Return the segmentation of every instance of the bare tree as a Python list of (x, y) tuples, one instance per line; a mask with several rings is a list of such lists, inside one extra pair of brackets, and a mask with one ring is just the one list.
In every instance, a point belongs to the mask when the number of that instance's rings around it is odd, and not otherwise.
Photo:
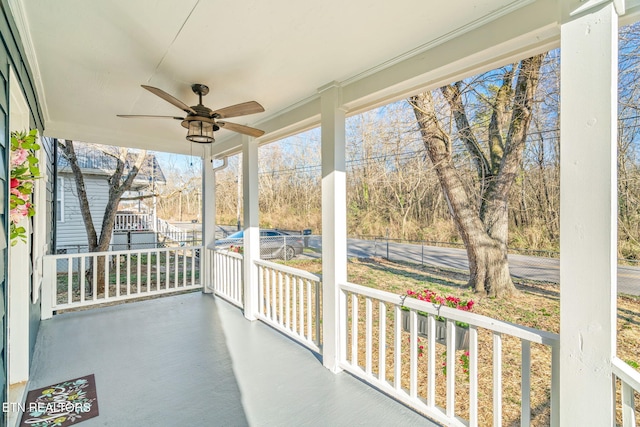
[[(457, 171), (454, 161), (453, 136), (447, 132), (437, 115), (432, 94), (428, 92), (409, 98), (419, 125), (423, 141), (449, 204), (450, 213), (465, 244), (469, 261), (470, 273), (469, 285), (478, 292), (492, 296), (505, 296), (515, 291), (509, 272), (507, 256), (508, 230), (508, 202), (510, 189), (519, 171), (533, 109), (533, 103), (542, 62), (544, 55), (537, 55), (503, 70), (500, 85), (492, 96), (487, 96), (490, 106), (490, 118), (483, 129), (487, 142), (483, 145), (472, 124), (473, 118), (466, 109), (464, 94), (465, 86), (473, 89), (473, 81), (467, 84), (461, 81), (439, 88), (449, 107), (458, 132), (457, 137), (471, 157), (477, 171), (479, 200), (474, 198)], [(480, 99), (485, 95), (479, 91)]]
[[(115, 168), (113, 174), (108, 178), (109, 188), (108, 200), (105, 209), (99, 236), (96, 230), (92, 217), (83, 174), (77, 158), (73, 141), (67, 140), (58, 142), (63, 156), (68, 162), (73, 172), (80, 208), (88, 239), (88, 248), (90, 252), (99, 252), (108, 250), (112, 235), (119, 202), (125, 192), (131, 189), (133, 183), (147, 155), (146, 150), (139, 151), (131, 163), (130, 159), (130, 151), (125, 148), (117, 148), (112, 151), (103, 150), (104, 154), (115, 159)], [(97, 274), (98, 280), (97, 289), (98, 293), (105, 291), (104, 275), (105, 261), (104, 257), (99, 257), (97, 264)]]

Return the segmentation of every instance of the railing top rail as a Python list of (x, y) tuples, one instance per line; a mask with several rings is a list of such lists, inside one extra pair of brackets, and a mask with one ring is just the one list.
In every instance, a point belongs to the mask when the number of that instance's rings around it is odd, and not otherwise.
[(95, 252), (88, 252), (65, 254), (57, 254), (45, 255), (46, 258), (55, 259), (63, 259), (109, 255), (143, 254), (176, 250), (191, 250), (202, 249), (202, 246), (177, 246), (175, 247), (149, 248), (143, 249), (122, 250)]
[(625, 383), (631, 386), (636, 391), (640, 392), (640, 373), (634, 369), (625, 362), (618, 357), (614, 357), (612, 361), (612, 368), (613, 374), (619, 378)]
[(302, 270), (264, 260), (254, 260), (255, 264), (261, 266), (274, 269), (275, 270), (283, 272), (283, 273), (295, 275), (306, 279), (319, 282), (322, 278), (318, 275)]
[(444, 306), (440, 306), (413, 298), (403, 298), (403, 296), (350, 283), (340, 284), (341, 289), (382, 301), (402, 306), (419, 311), (425, 312), (429, 314), (440, 316), (456, 321), (506, 334), (532, 342), (553, 346), (559, 345), (559, 335), (549, 332), (510, 323), (502, 321), (474, 313), (467, 312)]
[(244, 258), (243, 255), (229, 250), (227, 249), (213, 249), (209, 247), (208, 246), (207, 250), (216, 252), (229, 257), (241, 260)]
[(151, 216), (151, 214), (147, 213), (118, 213), (117, 212), (116, 217), (128, 216), (132, 217)]

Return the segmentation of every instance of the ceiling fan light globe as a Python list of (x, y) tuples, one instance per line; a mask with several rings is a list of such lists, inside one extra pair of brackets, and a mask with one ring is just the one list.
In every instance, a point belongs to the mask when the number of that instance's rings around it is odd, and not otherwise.
[(215, 141), (214, 136), (214, 128), (213, 123), (210, 123), (197, 120), (193, 120), (188, 122), (188, 131), (186, 139), (192, 142), (201, 143), (210, 143)]

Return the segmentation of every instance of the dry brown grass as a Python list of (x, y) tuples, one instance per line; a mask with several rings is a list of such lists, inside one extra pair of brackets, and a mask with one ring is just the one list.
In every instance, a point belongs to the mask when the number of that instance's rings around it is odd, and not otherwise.
[[(350, 260), (348, 267), (348, 278), (350, 282), (404, 295), (406, 290), (428, 288), (438, 292), (476, 300), (473, 312), (497, 319), (550, 332), (559, 333), (560, 308), (559, 303), (559, 287), (555, 284), (521, 281), (515, 284), (519, 292), (514, 296), (504, 299), (480, 298), (465, 287), (467, 277), (464, 272), (397, 262), (390, 262), (383, 259)], [(509, 426), (520, 425), (521, 379), (521, 342), (513, 337), (503, 336), (502, 367), (503, 398), (502, 425)], [(548, 426), (550, 413), (551, 353), (547, 346), (532, 344), (531, 349), (531, 390), (532, 426)], [(640, 363), (640, 297), (619, 296), (618, 301), (617, 356), (631, 364)], [(493, 334), (486, 330), (479, 330), (479, 391), (480, 425), (493, 425)], [(456, 372), (456, 414), (468, 420), (468, 402), (469, 384), (465, 374), (458, 368)], [(393, 310), (391, 305), (387, 305), (386, 362), (386, 378), (391, 384), (394, 380)], [(436, 344), (436, 404), (444, 408), (446, 392), (445, 376), (442, 371), (442, 363), (445, 359), (443, 346)], [(361, 298), (358, 310), (358, 349), (357, 362), (361, 367), (365, 367), (365, 305)], [(426, 340), (420, 339), (426, 351), (419, 359), (418, 384), (418, 395), (426, 398), (427, 378), (427, 367)], [(409, 334), (403, 331), (402, 363), (402, 388), (409, 389)], [(373, 307), (374, 330), (372, 364), (374, 373), (378, 374), (378, 339), (376, 332), (379, 310), (376, 302)], [(292, 266), (316, 273), (322, 272), (319, 260), (296, 260)], [(353, 356), (350, 347), (347, 355), (350, 360)], [(352, 307), (349, 301), (349, 312), (351, 317)], [(347, 343), (351, 343), (350, 331)]]

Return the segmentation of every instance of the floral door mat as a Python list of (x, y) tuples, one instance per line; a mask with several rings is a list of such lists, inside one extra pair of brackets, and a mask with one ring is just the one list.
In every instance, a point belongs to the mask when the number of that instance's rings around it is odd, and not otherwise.
[(53, 385), (28, 392), (21, 421), (20, 427), (63, 427), (70, 426), (99, 415), (96, 389), (94, 375), (92, 374), (87, 376), (66, 381)]

